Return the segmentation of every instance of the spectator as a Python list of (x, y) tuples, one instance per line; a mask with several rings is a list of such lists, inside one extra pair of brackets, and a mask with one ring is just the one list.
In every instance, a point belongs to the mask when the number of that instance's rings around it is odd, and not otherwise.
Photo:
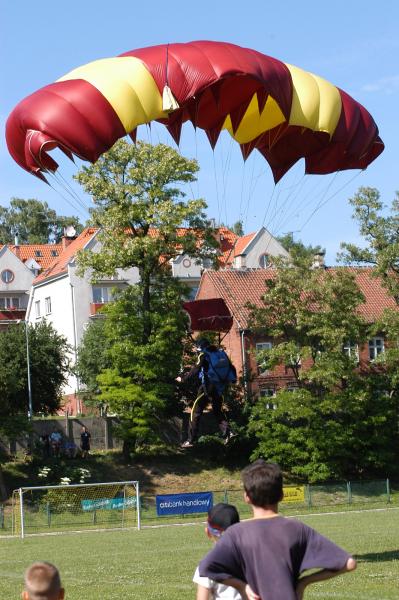
[(61, 446), (62, 440), (62, 435), (54, 426), (54, 429), (50, 436), (51, 445), (53, 454), (53, 456), (58, 457), (59, 457), (60, 453)]
[(86, 458), (88, 456), (90, 449), (90, 443), (91, 435), (85, 426), (82, 427), (81, 438), (81, 442), (80, 446), (81, 448), (82, 458)]
[(49, 435), (46, 433), (40, 436), (40, 445), (42, 450), (42, 454), (43, 458), (48, 458), (50, 455), (50, 439)]
[[(237, 588), (237, 580), (244, 581), (264, 600), (302, 600), (305, 588), (312, 583), (325, 580), (355, 569), (357, 563), (349, 554), (329, 540), (301, 522), (278, 515), (278, 503), (283, 499), (283, 484), (282, 473), (279, 466), (259, 460), (244, 469), (242, 476), (244, 487), (244, 498), (252, 507), (253, 519), (231, 527), (199, 565), (200, 575)], [(316, 568), (322, 569), (311, 574), (302, 576), (305, 571)]]
[(65, 442), (64, 447), (64, 451), (67, 458), (76, 458), (78, 450), (78, 448), (74, 440), (67, 439)]
[(25, 574), (24, 584), (24, 589), (22, 593), (22, 600), (62, 600), (64, 597), (64, 590), (61, 585), (60, 575), (57, 568), (53, 565), (47, 562), (34, 562), (27, 570)]
[[(212, 508), (209, 512), (205, 531), (207, 535), (213, 542), (217, 542), (220, 538), (225, 530), (232, 525), (239, 522), (239, 516), (235, 507), (231, 505), (223, 503), (219, 503)], [(233, 587), (224, 585), (206, 577), (200, 577), (198, 567), (195, 572), (193, 580), (197, 585), (197, 600), (242, 600), (242, 595)], [(238, 584), (242, 583), (243, 588), (243, 592), (248, 594), (248, 586), (245, 592), (245, 582), (237, 582)]]

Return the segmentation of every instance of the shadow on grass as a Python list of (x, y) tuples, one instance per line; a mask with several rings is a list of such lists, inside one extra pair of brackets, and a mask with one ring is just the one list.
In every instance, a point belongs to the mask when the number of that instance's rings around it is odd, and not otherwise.
[(360, 554), (354, 555), (355, 559), (360, 562), (376, 562), (399, 561), (399, 550), (393, 550), (391, 551), (378, 552), (372, 553)]

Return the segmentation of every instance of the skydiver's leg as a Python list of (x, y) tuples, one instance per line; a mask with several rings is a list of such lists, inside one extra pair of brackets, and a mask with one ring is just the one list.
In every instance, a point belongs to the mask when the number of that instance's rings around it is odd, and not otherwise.
[(206, 391), (202, 385), (198, 390), (197, 396), (192, 408), (190, 418), (190, 423), (188, 440), (191, 444), (197, 442), (200, 420), (203, 412), (209, 401)]
[(229, 433), (229, 424), (226, 416), (222, 408), (223, 404), (223, 397), (213, 385), (209, 391), (209, 395), (211, 399), (213, 413), (218, 423), (219, 428), (222, 434), (223, 438), (227, 437)]

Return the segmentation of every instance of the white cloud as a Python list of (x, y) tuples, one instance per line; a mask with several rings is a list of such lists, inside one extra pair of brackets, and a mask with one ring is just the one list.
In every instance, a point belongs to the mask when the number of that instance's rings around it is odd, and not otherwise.
[(383, 92), (387, 94), (391, 94), (396, 92), (399, 88), (399, 75), (395, 75), (387, 77), (381, 78), (373, 82), (363, 85), (361, 89), (365, 92)]

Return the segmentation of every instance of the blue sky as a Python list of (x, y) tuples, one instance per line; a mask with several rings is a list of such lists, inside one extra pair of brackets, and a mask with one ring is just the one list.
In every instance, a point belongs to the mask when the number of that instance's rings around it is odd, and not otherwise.
[[(359, 0), (326, 2), (312, 0), (299, 3), (293, 0), (277, 3), (260, 0), (241, 2), (203, 0), (197, 3), (180, 1), (139, 3), (125, 0), (106, 2), (87, 0), (63, 2), (44, 0), (33, 3), (0, 0), (1, 16), (0, 122), (3, 133), (0, 140), (0, 204), (7, 206), (11, 197), (36, 198), (45, 201), (60, 214), (77, 214), (84, 222), (91, 201), (75, 183), (80, 202), (72, 201), (64, 191), (56, 191), (22, 170), (9, 156), (4, 139), (4, 124), (9, 113), (21, 99), (76, 67), (90, 61), (149, 45), (205, 39), (227, 41), (252, 48), (322, 76), (347, 92), (366, 107), (374, 117), (386, 146), (384, 153), (364, 172), (352, 171), (326, 176), (303, 176), (303, 164), (298, 164), (275, 187), (267, 163), (256, 152), (244, 163), (238, 146), (231, 142), (227, 134), (222, 136), (213, 153), (202, 131), (195, 133), (189, 123), (184, 127), (180, 149), (185, 156), (198, 158), (201, 170), (198, 181), (187, 193), (206, 198), (209, 216), (229, 224), (243, 218), (246, 232), (256, 230), (263, 224), (276, 234), (292, 231), (298, 240), (327, 247), (327, 262), (333, 263), (341, 241), (359, 241), (357, 228), (347, 201), (361, 185), (379, 188), (383, 200), (389, 205), (399, 187), (399, 121), (397, 116), (399, 101), (399, 3), (395, 0), (381, 0), (378, 4)], [(174, 144), (163, 127), (139, 128), (139, 137), (147, 141)], [(76, 169), (66, 158), (56, 155), (63, 177), (70, 182)]]

